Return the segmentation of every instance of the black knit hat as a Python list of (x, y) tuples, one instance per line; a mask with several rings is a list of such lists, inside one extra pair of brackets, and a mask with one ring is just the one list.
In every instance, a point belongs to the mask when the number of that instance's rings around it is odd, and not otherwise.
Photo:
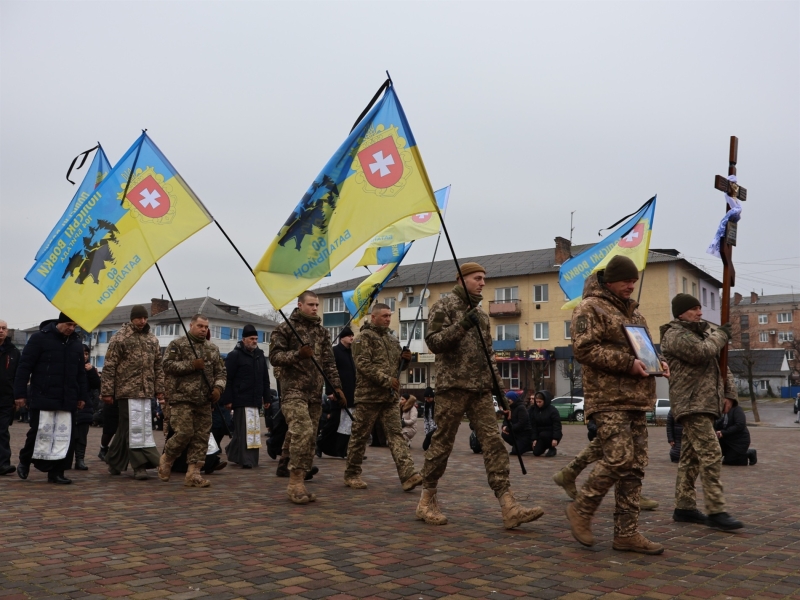
[(249, 337), (258, 336), (258, 333), (254, 326), (250, 324), (244, 326), (242, 333), (242, 339)]
[(149, 315), (145, 307), (141, 305), (134, 305), (131, 310), (130, 317), (131, 320), (138, 318), (149, 318)]
[(339, 338), (354, 336), (354, 332), (352, 330), (349, 326), (345, 326), (341, 331), (339, 335)]
[(606, 283), (610, 283), (634, 279), (639, 279), (639, 272), (634, 262), (628, 257), (620, 255), (615, 255), (606, 266), (603, 275), (603, 279)]
[(58, 324), (74, 322), (71, 318), (64, 313), (60, 312), (57, 322)]
[(424, 392), (423, 397), (435, 397), (435, 393), (433, 389), (434, 388), (428, 387), (427, 386)]
[(700, 301), (696, 298), (689, 294), (683, 293), (678, 293), (672, 300), (672, 312), (674, 317), (677, 318), (685, 312), (701, 305)]

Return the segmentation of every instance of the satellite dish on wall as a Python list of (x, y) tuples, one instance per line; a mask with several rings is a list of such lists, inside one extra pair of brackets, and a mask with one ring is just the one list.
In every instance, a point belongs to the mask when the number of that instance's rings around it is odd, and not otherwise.
[(426, 299), (428, 299), (430, 296), (430, 290), (426, 288), (424, 292), (423, 298)]
[(397, 295), (397, 302), (402, 302), (402, 301), (404, 297), (404, 294), (401, 290)]

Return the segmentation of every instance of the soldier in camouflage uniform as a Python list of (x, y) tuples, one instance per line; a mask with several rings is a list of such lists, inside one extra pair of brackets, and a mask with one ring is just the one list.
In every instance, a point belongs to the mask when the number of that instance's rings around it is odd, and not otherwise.
[(347, 464), (344, 476), (345, 485), (355, 489), (364, 489), (368, 486), (361, 478), (361, 467), (367, 442), (376, 420), (380, 419), (384, 429), (389, 447), (404, 491), (411, 491), (422, 482), (422, 477), (415, 470), (408, 446), (402, 434), (398, 414), (399, 369), (402, 361), (410, 362), (412, 356), (408, 349), (402, 350), (399, 342), (389, 329), (392, 313), (388, 305), (379, 303), (373, 306), (370, 321), (362, 326), (352, 345), (352, 350), (356, 368), (355, 413), (347, 453)]
[[(726, 324), (711, 333), (708, 321), (703, 321), (700, 301), (688, 294), (677, 294), (672, 301), (672, 311), (675, 319), (661, 327), (661, 349), (670, 366), (670, 404), (674, 417), (683, 427), (680, 457), (675, 491), (676, 507), (673, 516), (674, 521), (707, 524), (711, 527), (723, 530), (739, 529), (744, 525), (726, 514), (721, 477), (722, 452), (714, 429), (714, 421), (720, 416), (724, 397), (736, 399), (735, 385), (730, 370), (724, 378), (719, 365), (720, 350), (726, 346), (731, 337), (730, 326)], [(698, 474), (701, 478), (708, 517), (697, 509), (695, 484)]]
[(188, 487), (208, 487), (211, 483), (200, 475), (200, 469), (204, 467), (212, 421), (213, 404), (219, 401), (226, 384), (226, 371), (217, 346), (206, 340), (209, 328), (208, 319), (199, 313), (192, 317), (188, 334), (169, 343), (163, 363), (163, 367), (166, 377), (166, 399), (170, 406), (169, 425), (175, 434), (166, 442), (157, 473), (162, 481), (169, 481), (172, 465), (186, 448), (188, 467), (184, 484)]
[[(509, 529), (540, 518), (544, 512), (538, 507), (527, 509), (518, 504), (510, 489), (508, 455), (499, 432), (492, 397), (492, 390), (501, 380), (495, 361), (488, 315), (481, 308), (481, 293), (485, 283), (485, 269), (477, 263), (466, 263), (460, 267), (463, 280), (459, 276), (452, 294), (436, 302), (430, 312), (426, 344), (436, 356), (437, 373), (436, 410), (437, 428), (433, 434), (422, 471), (423, 491), (416, 513), (417, 518), (433, 525), (444, 525), (448, 521), (439, 509), (436, 497), (438, 481), (444, 474), (462, 417), (465, 412), (483, 450), (483, 456), (489, 485), (500, 502), (504, 526)], [(483, 343), (487, 345), (491, 363), (487, 364)], [(482, 343), (477, 327), (482, 333)]]
[(112, 338), (106, 355), (101, 378), (101, 397), (106, 405), (116, 402), (119, 409), (119, 423), (117, 432), (105, 457), (109, 472), (115, 476), (126, 470), (129, 462), (133, 469), (135, 480), (148, 480), (147, 468), (157, 468), (160, 456), (156, 448), (129, 448), (129, 433), (130, 423), (128, 403), (129, 399), (149, 399), (155, 397), (163, 401), (165, 383), (159, 342), (150, 329), (147, 310), (139, 304), (131, 309), (131, 322), (124, 325)]
[(321, 413), (321, 400), (325, 381), (310, 358), (315, 357), (334, 389), (341, 406), (346, 406), (346, 399), (342, 391), (328, 332), (322, 325), (318, 315), (319, 299), (315, 293), (306, 291), (298, 297), (298, 305), (288, 319), (303, 342), (301, 343), (287, 322), (280, 324), (271, 335), (269, 359), (272, 365), (280, 368), (281, 409), (288, 425), (290, 482), (286, 491), (290, 501), (297, 504), (308, 504), (316, 499), (315, 494), (307, 492), (303, 482), (306, 476), (312, 469), (317, 429)]
[[(597, 436), (603, 454), (573, 503), (567, 505), (566, 511), (574, 538), (583, 545), (592, 546), (594, 542), (591, 527), (591, 520), (606, 493), (615, 487), (614, 538), (612, 547), (617, 550), (654, 554), (663, 553), (663, 546), (648, 540), (638, 532), (639, 503), (644, 470), (648, 463), (646, 412), (655, 408), (655, 380), (649, 376), (641, 360), (637, 359), (627, 340), (623, 326), (631, 324), (647, 327), (645, 319), (637, 309), (638, 303), (630, 298), (638, 278), (638, 269), (629, 258), (619, 255), (611, 259), (604, 270), (590, 276), (584, 286), (583, 299), (572, 315), (573, 353), (584, 369), (584, 410), (587, 418), (593, 417), (597, 425)], [(668, 366), (664, 361), (665, 375), (669, 376)]]

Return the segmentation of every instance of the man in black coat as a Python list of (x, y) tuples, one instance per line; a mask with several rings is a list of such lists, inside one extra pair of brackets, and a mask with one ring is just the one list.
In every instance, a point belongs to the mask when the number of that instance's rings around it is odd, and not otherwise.
[[(20, 478), (28, 479), (31, 461), (38, 470), (48, 473), (48, 483), (68, 484), (72, 481), (64, 476), (64, 471), (67, 467), (66, 456), (73, 450), (75, 438), (75, 413), (84, 407), (88, 394), (83, 348), (79, 335), (75, 331), (77, 324), (62, 312), (57, 320), (44, 321), (40, 326), (40, 331), (32, 335), (22, 352), (14, 383), (15, 404), (20, 408), (27, 403), (30, 410), (30, 425), (25, 444), (20, 451), (17, 472)], [(59, 443), (58, 435), (50, 434), (52, 444), (46, 442), (46, 430), (39, 431), (40, 416), (55, 422), (57, 429), (70, 429), (69, 443), (62, 456), (63, 443)], [(39, 446), (49, 458), (33, 458), (38, 436)], [(30, 394), (27, 385), (30, 378)]]
[(529, 413), (532, 430), (533, 450), (534, 456), (552, 457), (556, 455), (556, 448), (562, 437), (562, 429), (560, 416), (558, 410), (551, 405), (552, 396), (547, 390), (540, 390), (535, 394), (534, 401)]
[(15, 471), (16, 467), (10, 464), (11, 455), (9, 430), (15, 411), (14, 395), (13, 390), (14, 380), (20, 357), (20, 352), (8, 337), (8, 324), (0, 319), (0, 475), (6, 475)]
[(90, 362), (90, 346), (83, 344), (84, 366), (86, 373), (89, 396), (82, 409), (77, 412), (74, 425), (75, 430), (74, 454), (71, 449), (66, 458), (68, 469), (72, 469), (74, 455), (75, 470), (88, 470), (85, 461), (85, 454), (89, 429), (92, 422), (94, 413), (99, 404), (101, 381), (98, 371)]
[[(504, 419), (501, 435), (504, 441), (513, 447), (509, 454), (515, 455), (522, 454), (531, 451), (532, 447), (532, 429), (527, 410), (525, 404), (516, 392), (510, 391), (505, 394), (510, 404), (511, 420)], [(516, 443), (516, 449), (513, 443), (514, 440)], [(511, 435), (512, 431), (513, 432), (513, 442)]]
[[(317, 441), (317, 455), (325, 454), (344, 458), (347, 453), (347, 449), (350, 437), (349, 433), (339, 433), (340, 430), (349, 431), (352, 424), (348, 423), (342, 423), (342, 419), (350, 420), (338, 404), (331, 403), (331, 411), (322, 428)], [(343, 392), (347, 401), (347, 407), (352, 412), (354, 405), (354, 398), (356, 383), (356, 370), (351, 348), (354, 338), (354, 334), (350, 327), (345, 327), (340, 333), (338, 344), (333, 347), (333, 352), (342, 387)], [(333, 390), (327, 388), (326, 392), (331, 399)]]
[(250, 469), (258, 465), (259, 451), (261, 444), (260, 418), (259, 409), (270, 403), (270, 381), (266, 356), (258, 346), (258, 334), (254, 326), (248, 324), (243, 328), (242, 339), (228, 355), (225, 360), (227, 375), (227, 383), (223, 398), (223, 404), (227, 410), (233, 409), (233, 435), (230, 443), (225, 450), (229, 461), (239, 464), (242, 468)]
[(749, 431), (746, 425), (746, 417), (743, 410), (738, 404), (737, 400), (726, 398), (722, 416), (715, 422), (714, 426), (721, 448), (723, 456), (722, 465), (741, 466), (755, 465), (757, 461), (756, 450), (749, 448), (751, 441)]

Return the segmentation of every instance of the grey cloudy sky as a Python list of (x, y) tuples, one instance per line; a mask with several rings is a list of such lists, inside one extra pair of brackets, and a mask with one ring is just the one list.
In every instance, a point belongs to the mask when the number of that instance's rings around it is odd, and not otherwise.
[[(569, 237), (569, 212), (576, 209), (574, 243), (598, 241), (597, 231), (659, 194), (651, 248), (675, 248), (719, 275), (719, 262), (704, 253), (723, 211), (724, 197), (713, 189), (714, 174), (726, 174), (729, 135), (739, 136), (739, 180), (749, 191), (735, 252), (739, 275), (736, 292), (800, 293), (800, 4), (796, 2), (231, 2), (4, 2), (0, 7), (0, 316), (13, 327), (27, 327), (56, 313), (43, 296), (23, 279), (39, 246), (75, 192), (63, 177), (73, 156), (101, 141), (113, 165), (144, 127), (252, 263), (256, 263), (306, 189), (348, 133), (353, 122), (390, 70), (434, 187), (453, 184), (447, 223), (459, 256), (550, 247), (556, 235)], [(177, 298), (210, 294), (255, 311), (266, 309), (267, 300), (213, 224), (174, 250), (159, 262)], [(122, 303), (146, 301), (165, 292), (155, 270), (149, 271)], [(434, 241), (419, 241), (405, 261), (428, 261)], [(334, 272), (332, 282), (360, 275), (351, 258)]]

